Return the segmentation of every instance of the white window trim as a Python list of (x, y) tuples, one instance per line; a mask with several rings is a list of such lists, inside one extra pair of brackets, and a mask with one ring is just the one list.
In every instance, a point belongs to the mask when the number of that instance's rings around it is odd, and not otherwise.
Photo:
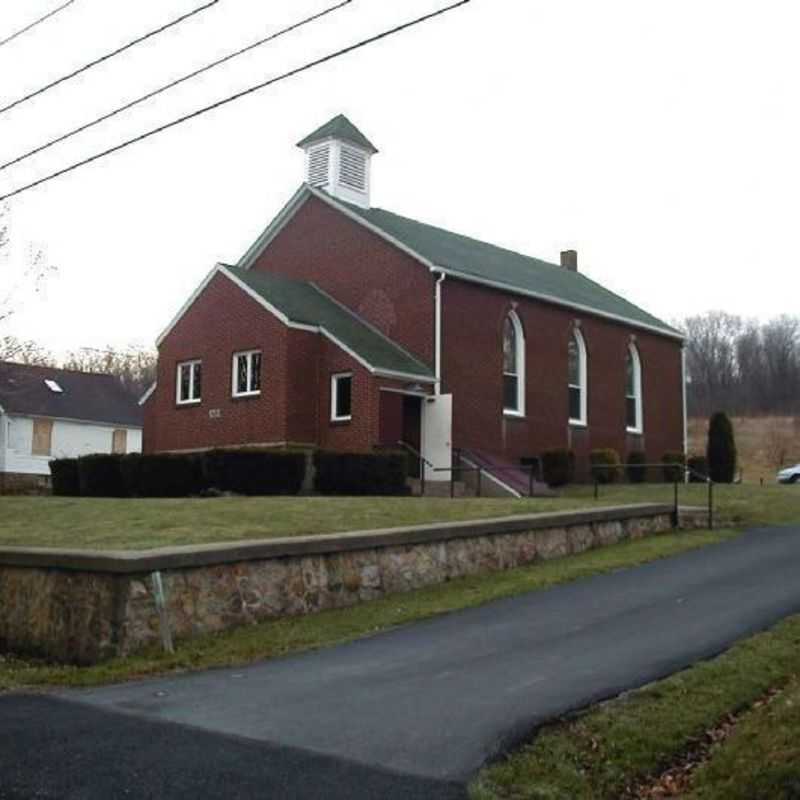
[[(643, 434), (643, 409), (642, 376), (641, 359), (636, 344), (630, 343), (628, 347), (628, 352), (633, 362), (634, 386), (634, 395), (627, 394), (627, 368), (626, 371), (626, 432), (634, 434)], [(636, 422), (635, 428), (627, 425), (627, 400), (632, 398), (635, 400)]]
[(580, 417), (576, 418), (570, 417), (569, 424), (575, 426), (584, 427), (588, 427), (588, 406), (587, 397), (588, 393), (587, 378), (588, 373), (587, 364), (587, 352), (583, 335), (577, 327), (572, 332), (573, 341), (578, 345), (579, 365), (579, 384), (568, 384), (569, 389), (577, 388), (580, 392)]
[[(196, 405), (202, 402), (202, 396), (194, 399), (195, 377), (195, 371), (194, 366), (203, 364), (201, 358), (189, 361), (179, 362), (176, 369), (176, 405)], [(181, 399), (181, 373), (182, 367), (191, 367), (190, 374), (189, 399)]]
[(252, 382), (252, 364), (254, 355), (262, 355), (262, 382), (263, 380), (263, 354), (261, 350), (257, 349), (253, 350), (235, 352), (232, 357), (232, 372), (231, 379), (232, 397), (236, 398), (247, 397), (253, 397), (261, 395), (261, 389), (240, 392), (237, 390), (238, 364), (238, 359), (242, 357), (247, 357), (247, 385), (250, 386)]
[[(332, 422), (347, 422), (352, 421), (352, 399), (353, 372), (337, 373), (331, 376), (330, 420)], [(336, 407), (337, 397), (337, 384), (339, 379), (351, 378), (351, 414), (344, 416), (338, 416)]]
[[(518, 418), (524, 418), (526, 414), (526, 406), (525, 402), (526, 392), (525, 364), (526, 360), (526, 344), (524, 332), (521, 322), (516, 312), (511, 310), (506, 317), (511, 320), (515, 331), (516, 345), (515, 363), (517, 383), (517, 407), (513, 409), (505, 407), (505, 401), (503, 405), (503, 416)], [(504, 368), (503, 378), (513, 373), (506, 373)]]

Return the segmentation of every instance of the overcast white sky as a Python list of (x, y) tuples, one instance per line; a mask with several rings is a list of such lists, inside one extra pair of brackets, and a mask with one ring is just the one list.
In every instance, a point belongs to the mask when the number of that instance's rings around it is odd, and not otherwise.
[[(90, 346), (150, 344), (216, 261), (235, 261), (302, 182), (302, 155), (293, 144), (336, 113), (345, 112), (382, 151), (373, 162), (373, 204), (552, 261), (564, 247), (578, 248), (582, 271), (658, 315), (669, 318), (714, 307), (757, 317), (797, 311), (798, 263), (795, 244), (800, 184), (800, 110), (798, 98), (800, 8), (794, 0), (673, 0), (659, 3), (640, 0), (474, 0), (449, 15), (250, 97), (8, 201), (13, 252), (0, 266), (0, 294), (18, 277), (28, 246), (41, 247), (58, 271), (39, 298), (21, 294), (21, 309), (2, 331), (37, 340), (58, 351)], [(208, 11), (58, 89), (0, 116), (0, 161), (9, 158), (285, 24), (332, 4), (335, 0), (222, 0)], [(447, 0), (356, 0), (333, 17), (162, 96), (155, 101), (0, 174), (0, 194), (165, 121), (405, 19), (447, 4)], [(204, 0), (77, 0), (66, 10), (0, 50), (0, 106), (198, 5)], [(0, 39), (63, 0), (4, 1), (0, 7)]]

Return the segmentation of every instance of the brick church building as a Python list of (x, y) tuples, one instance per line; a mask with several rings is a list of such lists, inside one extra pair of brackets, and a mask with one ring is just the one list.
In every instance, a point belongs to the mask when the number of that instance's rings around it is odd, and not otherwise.
[[(159, 338), (158, 380), (145, 399), (144, 451), (192, 451), (221, 446), (309, 446), (344, 451), (366, 451), (403, 442), (420, 452), (429, 463), (427, 479), (449, 480), (449, 475), (431, 467), (451, 467), (454, 448), (467, 459), (488, 467), (517, 464), (556, 447), (574, 450), (579, 470), (585, 470), (591, 448), (614, 448), (623, 459), (631, 450), (645, 450), (649, 461), (659, 461), (665, 452), (686, 450), (682, 334), (579, 272), (575, 251), (561, 253), (561, 264), (552, 264), (373, 207), (370, 201), (370, 168), (377, 148), (348, 120), (341, 115), (298, 143), (305, 153), (305, 182), (236, 264), (215, 266)], [(495, 482), (515, 489), (513, 474), (495, 471)]]

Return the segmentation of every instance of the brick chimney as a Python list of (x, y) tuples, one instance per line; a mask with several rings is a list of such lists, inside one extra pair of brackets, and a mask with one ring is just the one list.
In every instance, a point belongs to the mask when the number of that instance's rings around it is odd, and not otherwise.
[(561, 266), (564, 268), (574, 272), (578, 272), (578, 254), (576, 250), (567, 250), (561, 252)]

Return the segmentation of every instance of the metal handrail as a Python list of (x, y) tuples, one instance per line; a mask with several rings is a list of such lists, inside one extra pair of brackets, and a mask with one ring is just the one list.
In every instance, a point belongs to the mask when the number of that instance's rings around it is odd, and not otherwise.
[(674, 500), (673, 515), (675, 526), (679, 525), (679, 483), (688, 483), (689, 477), (693, 475), (708, 486), (708, 526), (711, 531), (714, 527), (714, 521), (713, 502), (715, 482), (707, 475), (703, 474), (684, 463), (676, 462), (662, 462), (655, 464), (592, 464), (590, 468), (593, 472), (594, 482), (594, 496), (595, 500), (599, 499), (599, 486), (600, 482), (593, 470), (602, 469), (610, 469), (617, 470), (632, 467), (643, 469), (654, 468), (678, 468), (683, 474), (683, 481), (676, 479), (674, 483)]
[(426, 481), (424, 464), (434, 470), (436, 469), (433, 464), (429, 461), (417, 450), (413, 446), (400, 439), (397, 443), (400, 447), (408, 451), (418, 459), (420, 475), (420, 487), (421, 495), (424, 496), (425, 492), (425, 487)]

